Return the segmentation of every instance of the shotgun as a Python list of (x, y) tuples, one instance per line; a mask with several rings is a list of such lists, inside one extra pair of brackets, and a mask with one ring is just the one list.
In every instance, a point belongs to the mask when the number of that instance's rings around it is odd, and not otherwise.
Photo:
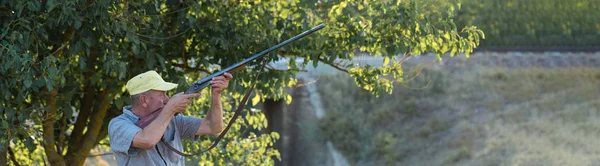
[(192, 86), (187, 89), (186, 94), (195, 93), (201, 90), (209, 85), (211, 80), (215, 77), (219, 76), (227, 72), (232, 73), (237, 71), (245, 67), (248, 63), (265, 55), (266, 54), (271, 52), (296, 40), (304, 37), (316, 31), (321, 29), (326, 25), (321, 24), (317, 26), (287, 40), (274, 46), (254, 55), (242, 61), (228, 67), (222, 70), (212, 74), (200, 80), (195, 82)]
[[(222, 75), (226, 72), (232, 73), (240, 70), (244, 68), (248, 63), (261, 57), (294, 41), (304, 37), (312, 33), (325, 27), (324, 23), (317, 26), (300, 34), (278, 44), (274, 46), (256, 54), (242, 61), (232, 65), (226, 68), (214, 73), (195, 82), (186, 90), (185, 94), (196, 93), (208, 86), (213, 78)], [(155, 119), (156, 119), (161, 111), (157, 110), (144, 117), (139, 118), (141, 119), (135, 124), (142, 129)]]

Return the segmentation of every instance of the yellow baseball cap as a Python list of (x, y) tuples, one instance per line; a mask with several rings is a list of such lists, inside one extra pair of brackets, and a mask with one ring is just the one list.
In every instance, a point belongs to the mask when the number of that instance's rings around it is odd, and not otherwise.
[(142, 73), (132, 78), (127, 82), (126, 87), (130, 95), (134, 95), (139, 94), (145, 92), (149, 90), (154, 90), (167, 91), (172, 89), (178, 86), (178, 84), (167, 82), (165, 82), (159, 74), (155, 71), (151, 70), (144, 73)]

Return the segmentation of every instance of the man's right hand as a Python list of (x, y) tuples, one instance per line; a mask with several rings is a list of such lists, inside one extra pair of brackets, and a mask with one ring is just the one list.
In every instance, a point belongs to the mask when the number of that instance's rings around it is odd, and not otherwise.
[(170, 98), (166, 105), (163, 107), (166, 108), (166, 109), (171, 111), (174, 113), (179, 113), (185, 111), (188, 105), (191, 104), (191, 98), (197, 97), (200, 95), (199, 93), (185, 94), (182, 92), (180, 92)]

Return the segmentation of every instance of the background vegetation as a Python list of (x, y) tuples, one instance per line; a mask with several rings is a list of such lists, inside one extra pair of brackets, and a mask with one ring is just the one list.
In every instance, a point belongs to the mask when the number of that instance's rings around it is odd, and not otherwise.
[[(597, 54), (561, 54), (562, 59), (546, 54), (537, 54), (529, 53), (518, 56), (509, 53), (490, 56), (482, 54), (467, 60), (463, 59), (441, 64), (427, 65), (413, 81), (407, 81), (406, 86), (397, 86), (391, 95), (383, 95), (377, 98), (349, 83), (347, 76), (342, 75), (321, 77), (317, 84), (328, 115), (319, 121), (321, 138), (334, 142), (335, 147), (343, 153), (353, 165), (550, 165), (596, 165), (600, 159), (595, 153), (600, 150), (596, 145), (600, 130), (598, 126), (600, 122), (600, 89), (597, 85), (600, 81), (600, 72)], [(502, 60), (498, 61), (494, 58), (513, 59), (509, 62), (517, 63), (524, 58), (532, 58), (533, 64), (525, 64), (509, 67)], [(422, 64), (429, 64), (418, 60), (405, 63)]]
[[(342, 75), (321, 77), (317, 83), (327, 114), (319, 123), (321, 139), (330, 140), (354, 165), (597, 165), (600, 158), (589, 154), (597, 152), (595, 137), (600, 131), (597, 127), (600, 104), (598, 100), (598, 54), (546, 53), (533, 54), (516, 52), (504, 54), (482, 53), (470, 59), (448, 59), (433, 65), (416, 60), (405, 64), (405, 86), (395, 87), (391, 95), (383, 95), (377, 98), (347, 83), (349, 78)], [(596, 52), (600, 46), (600, 3), (594, 0), (454, 0), (458, 5), (445, 5), (435, 0), (429, 0), (422, 3), (439, 4), (433, 10), (455, 9), (451, 15), (457, 27), (468, 25), (476, 26), (484, 31), (486, 36), (477, 50), (508, 50), (543, 51), (588, 49)], [(428, 66), (423, 70), (419, 70), (418, 64)], [(417, 69), (413, 74), (408, 69)], [(416, 73), (421, 74), (411, 79)]]

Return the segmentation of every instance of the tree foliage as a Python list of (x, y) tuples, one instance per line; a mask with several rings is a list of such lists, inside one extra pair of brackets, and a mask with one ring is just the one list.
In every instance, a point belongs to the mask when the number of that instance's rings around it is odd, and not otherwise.
[[(79, 1), (59, 0), (25, 1), (5, 0), (0, 2), (0, 17), (2, 24), (0, 34), (0, 90), (0, 127), (3, 131), (0, 144), (2, 155), (12, 152), (34, 156), (44, 155), (40, 158), (14, 159), (18, 162), (46, 162), (52, 165), (82, 165), (91, 148), (106, 145), (107, 124), (111, 118), (120, 114), (123, 106), (130, 102), (124, 85), (128, 78), (148, 70), (157, 70), (166, 80), (181, 84), (176, 91), (181, 91), (191, 82), (289, 38), (318, 24), (325, 23), (326, 28), (279, 50), (265, 59), (270, 62), (288, 59), (288, 68), (284, 70), (268, 67), (256, 82), (258, 99), (272, 98), (292, 100), (283, 88), (295, 85), (294, 75), (309, 65), (318, 65), (318, 61), (349, 73), (359, 86), (378, 94), (391, 91), (394, 81), (402, 81), (402, 70), (397, 55), (416, 55), (432, 51), (439, 57), (446, 55), (453, 56), (459, 53), (470, 53), (478, 44), (484, 33), (474, 27), (458, 29), (450, 18), (453, 12), (444, 10), (435, 10), (435, 3), (422, 3), (416, 0), (406, 1), (386, 0), (382, 1), (354, 0), (309, 1), (290, 0), (282, 1), (220, 1), (160, 0), (124, 1), (90, 0)], [(229, 137), (214, 150), (201, 157), (202, 162), (229, 163), (249, 162), (256, 163), (270, 163), (279, 153), (270, 146), (279, 136), (275, 133), (257, 135), (257, 129), (264, 127), (264, 116), (249, 112), (233, 131), (239, 137)], [(242, 91), (249, 87), (253, 75), (258, 72), (256, 63), (237, 73), (228, 93), (224, 97), (226, 109), (238, 104)], [(383, 67), (359, 66), (348, 63), (358, 51), (386, 57)], [(206, 100), (200, 99), (187, 114), (202, 116), (206, 113)], [(202, 148), (207, 146), (206, 140), (201, 142)], [(188, 149), (196, 149), (191, 144)]]

